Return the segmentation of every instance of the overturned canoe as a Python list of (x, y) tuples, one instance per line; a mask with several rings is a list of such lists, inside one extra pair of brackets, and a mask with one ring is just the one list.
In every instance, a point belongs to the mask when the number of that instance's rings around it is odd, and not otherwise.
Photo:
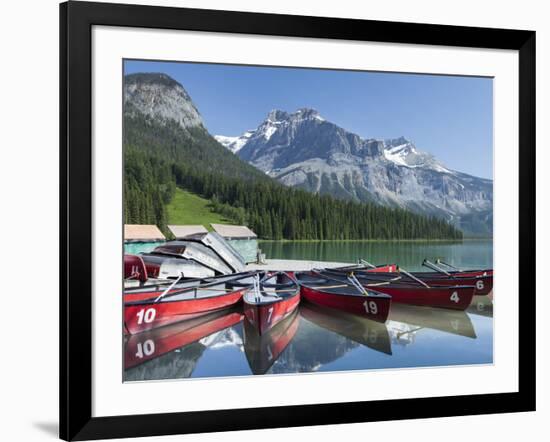
[(142, 256), (160, 256), (186, 259), (194, 261), (214, 271), (218, 274), (227, 274), (234, 273), (234, 270), (212, 249), (206, 245), (200, 242), (178, 240), (180, 241), (169, 241), (157, 247), (151, 252)]
[(194, 260), (175, 256), (153, 252), (141, 254), (140, 257), (144, 262), (147, 271), (150, 278), (163, 279), (171, 279), (180, 277), (182, 275), (186, 278), (203, 278), (215, 276), (217, 274), (213, 269), (209, 268)]
[(246, 262), (242, 255), (227, 241), (222, 236), (215, 232), (210, 232), (206, 233), (198, 233), (185, 236), (182, 240), (187, 241), (198, 242), (206, 246), (217, 254), (226, 264), (232, 268), (234, 272), (243, 272), (246, 266)]

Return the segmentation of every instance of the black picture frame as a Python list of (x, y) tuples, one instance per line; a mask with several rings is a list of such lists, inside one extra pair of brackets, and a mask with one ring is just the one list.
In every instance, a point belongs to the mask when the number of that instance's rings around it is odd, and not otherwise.
[[(298, 426), (527, 411), (535, 410), (535, 31), (482, 28), (268, 14), (235, 12), (70, 1), (60, 5), (60, 353), (60, 438), (67, 440), (81, 440)], [(519, 272), (522, 276), (522, 301), (519, 305), (519, 392), (327, 404), (159, 414), (92, 417), (92, 139), (91, 30), (94, 25), (318, 38), (516, 50), (519, 54), (519, 252)]]

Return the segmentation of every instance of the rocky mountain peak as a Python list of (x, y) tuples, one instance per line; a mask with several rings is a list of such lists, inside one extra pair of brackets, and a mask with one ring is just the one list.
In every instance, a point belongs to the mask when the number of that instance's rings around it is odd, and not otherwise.
[(172, 120), (179, 124), (182, 128), (187, 129), (194, 127), (205, 127), (201, 116), (187, 92), (182, 85), (168, 75), (161, 73), (137, 73), (125, 75), (124, 88), (124, 94), (125, 112), (129, 114), (139, 112), (164, 124), (168, 121)]
[(399, 136), (401, 137), (391, 139), (387, 139), (383, 141), (387, 147), (393, 147), (405, 145), (412, 145), (412, 142), (403, 136)]
[(306, 120), (310, 119), (324, 121), (324, 119), (322, 118), (317, 110), (310, 108), (302, 108), (295, 111), (292, 115), (295, 119), (299, 119)]
[(265, 121), (268, 122), (279, 122), (283, 121), (288, 120), (289, 116), (290, 115), (286, 112), (278, 109), (272, 109), (268, 114)]

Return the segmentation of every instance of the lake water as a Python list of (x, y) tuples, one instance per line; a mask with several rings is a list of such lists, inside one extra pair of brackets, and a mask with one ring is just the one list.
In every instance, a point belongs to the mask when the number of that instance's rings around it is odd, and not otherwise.
[[(389, 319), (384, 324), (302, 302), (297, 311), (260, 338), (248, 325), (239, 307), (129, 337), (125, 345), (125, 380), (132, 381), (222, 376), (232, 376), (352, 370), (387, 369), (391, 368), (489, 364), (493, 362), (493, 301), (486, 296), (475, 296), (471, 306), (464, 312), (392, 303)], [(492, 267), (492, 241), (466, 241), (461, 243), (377, 242), (261, 242), (260, 247), (269, 258), (303, 259), (354, 262), (360, 257), (377, 264), (395, 262), (407, 269), (421, 270), (421, 260), (440, 258), (460, 267)]]
[(333, 262), (355, 262), (359, 259), (364, 259), (374, 264), (395, 263), (408, 270), (428, 270), (420, 265), (425, 257), (432, 262), (439, 258), (446, 262), (461, 268), (480, 268), (493, 267), (493, 240), (467, 240), (462, 242), (450, 242), (374, 241), (346, 241), (303, 242), (291, 241), (286, 242), (278, 241), (260, 241), (259, 246), (268, 259), (303, 259)]

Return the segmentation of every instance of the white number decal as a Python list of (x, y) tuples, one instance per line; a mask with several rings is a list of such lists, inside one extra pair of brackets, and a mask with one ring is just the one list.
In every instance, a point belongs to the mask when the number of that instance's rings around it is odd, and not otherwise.
[(268, 324), (271, 323), (271, 320), (273, 312), (273, 307), (271, 307), (268, 309), (268, 313), (267, 322)]
[(148, 323), (152, 323), (155, 318), (156, 314), (156, 310), (154, 308), (150, 308), (146, 310), (143, 309), (138, 312), (136, 316), (138, 317), (138, 324), (142, 324), (143, 322)]
[(479, 290), (483, 290), (484, 288), (484, 284), (483, 280), (478, 280), (476, 283), (476, 288)]
[(137, 344), (137, 350), (136, 357), (140, 358), (140, 359), (144, 357), (145, 356), (150, 356), (154, 353), (155, 349), (155, 345), (154, 341), (149, 339), (142, 343), (141, 342)]
[(363, 305), (364, 305), (366, 313), (369, 314), (374, 314), (374, 315), (378, 313), (378, 308), (376, 302), (372, 301), (365, 301)]
[(457, 331), (459, 328), (459, 321), (455, 319), (451, 321), (451, 326), (453, 330)]
[(454, 291), (450, 297), (450, 300), (456, 303), (457, 303), (461, 300), (460, 299), (457, 292), (455, 290), (455, 293)]

